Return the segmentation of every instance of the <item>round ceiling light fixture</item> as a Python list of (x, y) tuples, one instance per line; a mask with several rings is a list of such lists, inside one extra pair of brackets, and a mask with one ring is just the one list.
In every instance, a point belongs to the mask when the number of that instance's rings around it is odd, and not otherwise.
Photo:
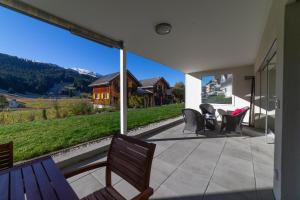
[(156, 33), (160, 35), (166, 35), (170, 33), (172, 28), (172, 26), (168, 23), (160, 23), (156, 25), (155, 28)]

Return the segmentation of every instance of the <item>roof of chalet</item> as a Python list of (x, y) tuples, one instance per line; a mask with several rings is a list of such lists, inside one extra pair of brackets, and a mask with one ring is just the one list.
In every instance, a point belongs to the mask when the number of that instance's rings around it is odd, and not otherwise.
[(149, 94), (153, 94), (154, 93), (146, 89), (143, 89), (140, 87), (137, 88), (137, 93), (143, 95)]
[(170, 87), (170, 86), (168, 82), (162, 77), (154, 77), (156, 78), (152, 78), (141, 80), (140, 81), (140, 82), (142, 86), (142, 88), (146, 88), (153, 87), (158, 81), (162, 79), (167, 85), (169, 89)]
[[(103, 85), (107, 85), (113, 80), (119, 76), (120, 72), (116, 72), (114, 73), (108, 74), (101, 77), (95, 81), (90, 84), (89, 87), (91, 87)], [(127, 72), (139, 85), (140, 83), (132, 73), (128, 70), (127, 71)]]

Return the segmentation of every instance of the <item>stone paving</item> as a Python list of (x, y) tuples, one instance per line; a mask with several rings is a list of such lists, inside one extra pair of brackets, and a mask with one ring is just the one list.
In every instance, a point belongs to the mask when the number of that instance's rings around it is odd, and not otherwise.
[[(198, 199), (209, 200), (265, 200), (274, 199), (272, 191), (273, 179), (273, 158), (274, 144), (265, 144), (265, 136), (260, 136), (256, 137), (242, 136), (235, 134), (219, 135), (213, 132), (206, 131), (206, 136), (202, 135), (198, 136), (190, 133), (182, 133), (183, 123), (144, 140), (157, 144), (152, 168), (150, 185), (154, 188), (155, 192), (151, 199), (160, 200), (178, 199), (187, 200), (194, 200)], [(79, 197), (83, 197), (101, 188), (105, 185), (105, 173), (104, 169), (98, 169), (72, 177), (68, 180)], [(129, 199), (139, 193), (125, 181), (121, 179), (116, 175), (113, 175), (113, 185), (124, 196)], [(77, 164), (80, 166), (105, 159), (105, 154)]]

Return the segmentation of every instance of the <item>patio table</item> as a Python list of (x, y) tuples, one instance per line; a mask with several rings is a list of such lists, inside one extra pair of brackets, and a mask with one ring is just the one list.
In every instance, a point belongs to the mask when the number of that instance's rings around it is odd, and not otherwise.
[(34, 200), (68, 200), (79, 199), (75, 193), (58, 168), (50, 156), (44, 158), (28, 162), (14, 167), (6, 170), (0, 171), (0, 200), (17, 200), (21, 199)]

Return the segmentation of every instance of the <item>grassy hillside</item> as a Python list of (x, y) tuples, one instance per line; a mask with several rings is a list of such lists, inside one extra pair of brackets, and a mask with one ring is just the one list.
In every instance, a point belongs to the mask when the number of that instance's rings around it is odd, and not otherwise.
[(16, 57), (0, 53), (0, 89), (6, 90), (10, 92), (27, 93), (27, 92), (37, 94), (45, 94), (56, 84), (70, 84), (74, 86), (78, 90), (82, 92), (89, 92), (90, 88), (87, 86), (97, 78), (87, 75), (79, 74), (78, 72), (70, 69), (66, 69), (54, 64), (37, 62)]
[[(10, 125), (4, 125), (0, 126), (0, 139), (1, 143), (12, 141), (14, 142), (14, 155), (15, 161), (18, 161), (35, 157), (47, 153), (72, 146), (81, 143), (113, 134), (114, 133), (119, 132), (119, 112), (108, 112), (106, 113), (82, 116), (77, 116), (61, 119), (41, 120), (23, 123), (18, 123)], [(128, 111), (128, 129), (131, 129), (151, 123), (170, 118), (179, 116), (183, 107), (182, 104), (172, 105), (168, 105), (164, 106), (139, 109), (132, 109)]]

